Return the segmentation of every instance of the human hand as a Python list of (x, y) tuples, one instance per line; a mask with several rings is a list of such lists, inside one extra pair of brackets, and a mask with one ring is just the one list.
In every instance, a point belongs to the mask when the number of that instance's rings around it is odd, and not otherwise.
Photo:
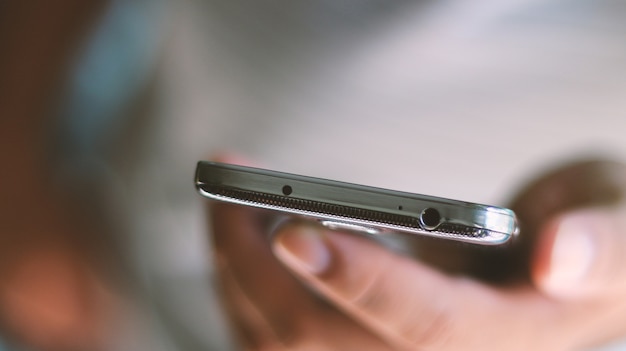
[(626, 223), (623, 213), (616, 209), (577, 210), (541, 219), (537, 232), (534, 254), (529, 263), (533, 283), (504, 287), (494, 287), (466, 277), (445, 274), (423, 263), (396, 254), (362, 236), (328, 230), (306, 223), (292, 223), (281, 227), (270, 242), (266, 233), (272, 229), (268, 213), (231, 205), (213, 204), (212, 213), (218, 271), (228, 309), (245, 347), (249, 349), (381, 350), (388, 349), (459, 350), (561, 350), (578, 349), (597, 344), (624, 334), (626, 330), (626, 267), (620, 252), (626, 249)]
[(39, 192), (40, 198), (32, 202), (26, 211), (18, 212), (8, 206), (15, 204), (0, 204), (0, 212), (16, 214), (2, 219), (0, 235), (0, 324), (4, 341), (31, 349), (45, 351), (106, 350), (113, 336), (113, 324), (121, 315), (118, 297), (103, 269), (102, 251), (108, 248), (106, 239), (96, 239), (88, 234), (102, 233), (89, 225), (97, 222), (88, 220), (87, 211), (70, 211), (76, 207), (67, 204), (61, 196), (44, 196), (44, 192)]

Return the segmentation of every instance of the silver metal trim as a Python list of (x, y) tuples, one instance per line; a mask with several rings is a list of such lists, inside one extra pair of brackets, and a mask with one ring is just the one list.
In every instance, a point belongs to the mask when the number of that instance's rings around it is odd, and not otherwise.
[(457, 241), (487, 245), (498, 245), (506, 242), (511, 235), (491, 230), (484, 230), (485, 236), (475, 237), (438, 231), (436, 229), (430, 231), (409, 227), (353, 218), (310, 211), (294, 209), (282, 206), (277, 206), (251, 201), (243, 200), (211, 193), (199, 188), (199, 192), (203, 195), (212, 199), (242, 205), (288, 213), (324, 221), (334, 221), (363, 228), (372, 228), (364, 231), (368, 233), (378, 235), (384, 235), (392, 232), (422, 235), (441, 238), (446, 237)]

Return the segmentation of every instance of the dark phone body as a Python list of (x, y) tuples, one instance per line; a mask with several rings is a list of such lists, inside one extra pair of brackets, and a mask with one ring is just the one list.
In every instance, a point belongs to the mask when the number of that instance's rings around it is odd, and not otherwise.
[(508, 209), (460, 201), (384, 189), (235, 165), (200, 160), (196, 170), (195, 185), (201, 194), (211, 199), (272, 210), (317, 220), (327, 227), (361, 231), (376, 235), (391, 233), (427, 236), (484, 245), (497, 245), (505, 243), (519, 232), (515, 213)]

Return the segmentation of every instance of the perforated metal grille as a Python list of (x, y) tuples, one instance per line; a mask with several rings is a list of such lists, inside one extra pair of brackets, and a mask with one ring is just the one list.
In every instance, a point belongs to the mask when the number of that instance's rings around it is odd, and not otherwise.
[(209, 193), (254, 204), (254, 203), (267, 206), (279, 207), (302, 211), (358, 219), (371, 222), (382, 223), (395, 226), (404, 227), (424, 232), (437, 233), (446, 236), (459, 236), (475, 238), (480, 238), (488, 236), (490, 234), (489, 230), (452, 223), (442, 223), (436, 229), (430, 230), (424, 229), (420, 224), (419, 218), (361, 208), (354, 207), (297, 198), (293, 197), (263, 193), (239, 189), (205, 184), (201, 187)]

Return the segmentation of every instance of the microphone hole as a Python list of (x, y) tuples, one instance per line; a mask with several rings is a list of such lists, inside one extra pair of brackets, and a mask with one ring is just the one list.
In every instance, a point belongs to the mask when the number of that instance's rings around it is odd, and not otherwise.
[(286, 196), (290, 195), (293, 191), (292, 187), (288, 185), (284, 185), (282, 188), (282, 193)]

